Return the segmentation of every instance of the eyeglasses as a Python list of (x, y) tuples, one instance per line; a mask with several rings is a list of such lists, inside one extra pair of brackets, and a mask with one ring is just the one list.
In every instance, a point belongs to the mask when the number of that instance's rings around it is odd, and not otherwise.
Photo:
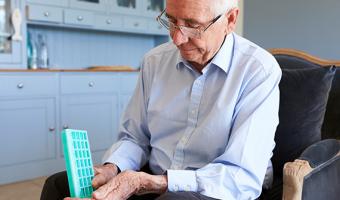
[(209, 24), (205, 26), (201, 25), (197, 27), (190, 27), (181, 25), (177, 25), (170, 20), (169, 19), (165, 14), (164, 16), (165, 10), (165, 8), (156, 19), (161, 25), (170, 31), (172, 31), (176, 29), (179, 29), (182, 33), (184, 35), (190, 38), (200, 39), (198, 38), (200, 38), (202, 33), (203, 33), (211, 26), (220, 18), (221, 18), (222, 14), (220, 15), (219, 15), (212, 20), (211, 20)]

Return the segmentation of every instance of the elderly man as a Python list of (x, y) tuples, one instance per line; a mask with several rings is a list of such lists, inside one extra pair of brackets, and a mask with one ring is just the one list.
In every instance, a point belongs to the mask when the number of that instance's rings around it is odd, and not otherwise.
[[(255, 199), (260, 195), (265, 176), (270, 181), (270, 161), (274, 144), (274, 135), (278, 121), (279, 90), (278, 85), (281, 75), (278, 64), (272, 56), (260, 47), (233, 33), (238, 14), (237, 0), (166, 0), (166, 8), (158, 18), (159, 22), (168, 29), (173, 41), (159, 46), (147, 53), (143, 61), (139, 81), (134, 94), (122, 118), (119, 134), (119, 139), (106, 153), (103, 161), (104, 165), (96, 168), (96, 174), (93, 180), (93, 186), (98, 189), (93, 193), (93, 199), (154, 199), (163, 200), (196, 199)], [(47, 180), (41, 199), (53, 199), (53, 196), (65, 196), (68, 192), (61, 192), (67, 185), (65, 172), (51, 177)], [(150, 169), (148, 173), (139, 170), (146, 165)]]

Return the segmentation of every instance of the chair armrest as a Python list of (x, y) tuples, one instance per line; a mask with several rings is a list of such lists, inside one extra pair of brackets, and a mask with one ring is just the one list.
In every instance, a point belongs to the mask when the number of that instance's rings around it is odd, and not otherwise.
[[(300, 157), (293, 162), (288, 162), (284, 165), (283, 174), (283, 200), (301, 200), (304, 194), (310, 192), (316, 192), (322, 196), (323, 191), (315, 190), (315, 184), (326, 184), (324, 187), (327, 187), (327, 180), (332, 183), (332, 178), (326, 179), (328, 178), (322, 177), (328, 175), (326, 176), (334, 177), (333, 180), (337, 180), (337, 176), (340, 176), (340, 168), (335, 165), (340, 165), (340, 141), (334, 139), (330, 139), (326, 140), (323, 140), (312, 145), (304, 150)], [(304, 187), (304, 183), (308, 180), (309, 182), (314, 181), (318, 181), (313, 179), (325, 179), (321, 182), (308, 185), (308, 188)], [(335, 196), (332, 194), (324, 194), (330, 196)], [(314, 197), (311, 199), (317, 199), (320, 197)], [(332, 185), (328, 187), (334, 187), (336, 186)], [(330, 199), (328, 198), (321, 198), (324, 199)], [(311, 177), (316, 176), (313, 178)]]

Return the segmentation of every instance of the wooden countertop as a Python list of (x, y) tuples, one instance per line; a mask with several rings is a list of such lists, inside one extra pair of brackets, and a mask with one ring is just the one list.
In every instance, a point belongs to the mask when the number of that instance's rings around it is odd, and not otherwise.
[(34, 70), (28, 69), (0, 69), (0, 72), (139, 72), (139, 69), (38, 69)]

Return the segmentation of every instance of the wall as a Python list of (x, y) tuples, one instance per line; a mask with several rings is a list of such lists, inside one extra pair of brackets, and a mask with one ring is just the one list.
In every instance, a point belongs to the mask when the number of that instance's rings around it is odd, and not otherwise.
[(249, 0), (244, 3), (244, 36), (256, 43), (266, 48), (293, 48), (303, 50), (314, 55), (324, 58), (333, 59), (340, 59), (340, 22), (339, 18), (340, 4), (340, 0), (326, 0), (322, 1), (318, 0), (258, 0)]
[(244, 17), (244, 2), (243, 0), (239, 0), (239, 5), (238, 3), (239, 9), (239, 13), (238, 17), (237, 24), (235, 31), (237, 34), (242, 35), (243, 35), (243, 31), (244, 19), (243, 21)]

